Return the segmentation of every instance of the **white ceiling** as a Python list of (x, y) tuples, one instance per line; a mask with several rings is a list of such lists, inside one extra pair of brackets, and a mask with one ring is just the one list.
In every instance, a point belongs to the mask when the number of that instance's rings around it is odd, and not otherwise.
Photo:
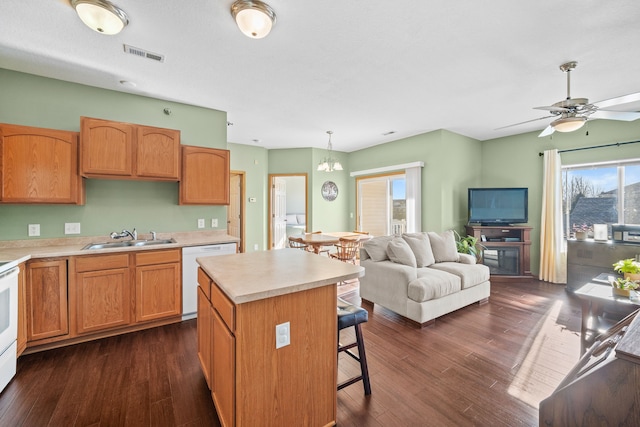
[[(640, 91), (640, 6), (637, 0), (540, 0), (530, 1), (498, 0), (481, 1), (473, 0), (348, 0), (267, 0), (278, 16), (272, 33), (262, 40), (250, 40), (239, 31), (228, 10), (234, 0), (114, 0), (128, 15), (131, 23), (117, 36), (105, 36), (84, 27), (67, 0), (28, 1), (2, 0), (0, 4), (0, 67), (88, 85), (222, 110), (228, 112), (228, 141), (272, 148), (327, 147), (327, 130), (333, 130), (333, 149), (346, 152), (442, 128), (481, 140), (544, 129), (551, 119), (503, 129), (496, 128), (548, 115), (531, 107), (548, 105), (566, 98), (566, 79), (557, 66), (572, 59), (580, 63), (572, 75), (572, 97), (586, 97), (593, 102)], [(123, 53), (123, 43), (165, 55), (164, 64)], [(136, 83), (135, 89), (120, 85), (121, 79)], [(626, 111), (637, 110), (637, 104), (619, 108)]]

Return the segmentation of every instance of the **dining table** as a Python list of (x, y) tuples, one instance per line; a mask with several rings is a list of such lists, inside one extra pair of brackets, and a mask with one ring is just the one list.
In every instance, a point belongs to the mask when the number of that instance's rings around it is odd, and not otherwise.
[(350, 232), (331, 232), (327, 233), (305, 233), (299, 236), (302, 242), (312, 247), (314, 253), (319, 254), (321, 251), (323, 246), (330, 246), (339, 243), (340, 238), (354, 239), (369, 238), (369, 235)]

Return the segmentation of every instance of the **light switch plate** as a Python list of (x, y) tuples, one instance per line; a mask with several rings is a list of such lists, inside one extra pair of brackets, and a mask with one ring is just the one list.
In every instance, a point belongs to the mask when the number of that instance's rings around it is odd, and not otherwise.
[(214, 228), (218, 227), (218, 219), (216, 218), (212, 218), (211, 221), (211, 227)]
[(28, 227), (28, 236), (31, 237), (35, 237), (40, 236), (40, 224), (29, 224)]
[(74, 234), (80, 234), (81, 230), (81, 226), (80, 223), (65, 223), (64, 233), (65, 235)]
[(286, 322), (281, 324), (276, 325), (276, 349), (286, 346), (290, 345), (290, 322)]

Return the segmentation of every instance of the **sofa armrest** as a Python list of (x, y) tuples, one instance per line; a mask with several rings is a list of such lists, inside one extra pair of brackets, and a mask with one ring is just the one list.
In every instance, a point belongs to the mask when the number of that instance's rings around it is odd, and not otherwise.
[(477, 263), (477, 260), (475, 256), (468, 254), (458, 253), (459, 257), (458, 262), (464, 264), (470, 264), (472, 265)]

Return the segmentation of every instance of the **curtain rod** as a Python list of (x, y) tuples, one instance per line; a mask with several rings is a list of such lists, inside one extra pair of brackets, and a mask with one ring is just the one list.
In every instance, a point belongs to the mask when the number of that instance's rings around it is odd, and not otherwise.
[[(558, 153), (586, 150), (590, 149), (601, 148), (616, 146), (623, 146), (621, 145), (640, 143), (640, 140), (632, 141), (631, 141), (606, 144), (588, 147), (574, 148), (573, 149), (559, 150)], [(543, 152), (539, 152), (539, 156), (543, 156), (544, 154)]]

